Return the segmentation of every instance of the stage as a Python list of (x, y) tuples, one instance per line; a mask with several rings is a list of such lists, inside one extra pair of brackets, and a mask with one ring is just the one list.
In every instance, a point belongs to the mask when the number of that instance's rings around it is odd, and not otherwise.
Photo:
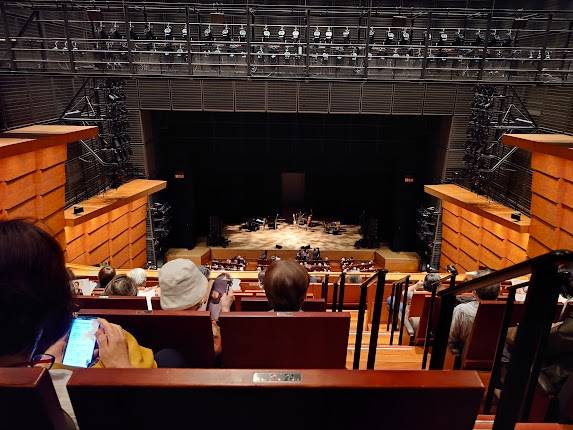
[(269, 250), (277, 249), (276, 245), (280, 245), (283, 249), (298, 250), (302, 246), (310, 245), (312, 249), (317, 247), (323, 250), (336, 251), (353, 250), (355, 242), (361, 238), (358, 225), (341, 225), (343, 231), (339, 235), (334, 235), (326, 233), (324, 227), (320, 225), (310, 228), (289, 224), (281, 223), (276, 230), (266, 228), (255, 231), (241, 230), (240, 224), (230, 225), (226, 225), (224, 234), (230, 241), (228, 248), (238, 248), (250, 250)]
[[(339, 261), (344, 257), (350, 257), (360, 261), (366, 261), (373, 260), (378, 268), (385, 268), (391, 271), (404, 272), (417, 272), (419, 268), (419, 256), (414, 252), (395, 252), (385, 246), (375, 249), (358, 249), (354, 247), (355, 242), (360, 239), (359, 226), (353, 225), (343, 225), (344, 231), (337, 235), (332, 235), (325, 232), (323, 226), (317, 226), (309, 229), (295, 225), (282, 223), (277, 230), (271, 229), (265, 229), (254, 231), (240, 230), (240, 225), (226, 225), (225, 230), (225, 235), (230, 241), (227, 247), (208, 247), (204, 241), (199, 242), (194, 249), (173, 248), (169, 250), (166, 256), (166, 261), (176, 258), (187, 258), (198, 264), (208, 264), (211, 260), (220, 259), (228, 259), (240, 255), (249, 261), (249, 271), (256, 267), (256, 262), (262, 251), (268, 251), (269, 256), (275, 255), (281, 258), (294, 259), (300, 247), (308, 245), (320, 248), (322, 257), (328, 257), (331, 262)], [(282, 248), (275, 248), (278, 244)]]

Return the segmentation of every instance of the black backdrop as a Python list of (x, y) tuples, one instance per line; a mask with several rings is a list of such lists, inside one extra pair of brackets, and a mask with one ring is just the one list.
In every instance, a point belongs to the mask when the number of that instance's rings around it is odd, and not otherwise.
[[(423, 201), (423, 183), (437, 183), (443, 160), (443, 129), (449, 127), (450, 117), (412, 116), (392, 116), (197, 112), (154, 112), (152, 116), (154, 134), (152, 150), (149, 154), (149, 166), (153, 176), (168, 180), (167, 197), (174, 206), (176, 216), (171, 246), (191, 247), (198, 237), (207, 233), (209, 215), (220, 215), (225, 223), (243, 222), (247, 217), (269, 215), (281, 210), (281, 174), (285, 172), (305, 172), (305, 207), (312, 210), (316, 219), (339, 219), (345, 222), (357, 224), (362, 210), (380, 219), (380, 237), (389, 243), (401, 242), (395, 248), (414, 250), (415, 210)], [(413, 177), (414, 184), (405, 184), (404, 177)]]

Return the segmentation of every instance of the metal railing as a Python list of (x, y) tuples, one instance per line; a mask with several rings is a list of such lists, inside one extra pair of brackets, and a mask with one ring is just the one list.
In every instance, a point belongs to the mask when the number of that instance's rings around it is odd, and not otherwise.
[[(518, 327), (514, 345), (497, 409), (493, 430), (513, 430), (516, 422), (526, 422), (528, 419), (543, 357), (555, 311), (555, 306), (560, 292), (561, 282), (558, 271), (560, 265), (573, 262), (573, 251), (559, 250), (533, 258), (512, 266), (449, 288), (436, 293), (442, 302), (430, 362), (430, 369), (443, 369), (453, 312), (457, 295), (521, 276), (531, 274), (521, 322)], [(512, 299), (504, 317), (504, 324), (507, 325), (510, 317), (513, 301)], [(498, 342), (498, 356), (501, 348), (502, 340)], [(504, 339), (506, 333), (502, 330)]]
[(379, 329), (381, 316), (384, 287), (387, 271), (383, 269), (374, 274), (360, 285), (360, 294), (358, 316), (353, 365), (353, 369), (359, 369), (362, 344), (362, 338), (364, 327), (364, 318), (365, 320), (367, 294), (368, 288), (375, 284), (376, 289), (372, 313), (373, 311), (367, 362), (367, 369), (374, 369), (377, 347)]
[(410, 274), (397, 281), (392, 284), (391, 301), (387, 323), (387, 331), (391, 331), (389, 344), (393, 346), (394, 334), (397, 329), (398, 319), (400, 316), (400, 326), (398, 344), (401, 345), (403, 337), (404, 325), (408, 300), (408, 291), (410, 278)]

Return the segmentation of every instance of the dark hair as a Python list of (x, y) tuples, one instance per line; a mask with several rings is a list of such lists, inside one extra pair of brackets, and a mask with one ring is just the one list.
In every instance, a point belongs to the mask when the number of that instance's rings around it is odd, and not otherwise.
[(63, 252), (58, 242), (46, 232), (33, 224), (20, 220), (0, 221), (0, 356), (26, 353), (31, 354), (35, 349), (42, 352), (66, 333), (70, 326), (72, 315), (72, 299), (68, 274), (65, 265)]
[(137, 296), (138, 292), (138, 289), (135, 283), (131, 278), (126, 275), (117, 275), (108, 283), (104, 291), (103, 295), (116, 296)]
[(440, 279), (441, 279), (439, 273), (427, 273), (423, 281), (423, 289), (427, 291), (432, 291), (433, 287), (434, 288), (438, 289), (439, 288), (441, 284)]
[(98, 275), (99, 286), (103, 288), (105, 288), (110, 281), (116, 276), (116, 270), (112, 266), (106, 265), (99, 270)]
[(495, 285), (490, 285), (485, 287), (481, 287), (481, 288), (475, 290), (476, 294), (480, 300), (495, 300), (499, 296), (500, 290), (500, 284), (493, 284)]
[(258, 280), (260, 284), (260, 285), (264, 285), (265, 273), (264, 269), (258, 272)]
[(310, 279), (307, 271), (299, 264), (295, 262), (282, 260), (271, 264), (265, 273), (264, 282), (264, 287), (267, 298), (271, 306), (274, 311), (284, 312), (299, 311), (304, 301), (309, 284)]

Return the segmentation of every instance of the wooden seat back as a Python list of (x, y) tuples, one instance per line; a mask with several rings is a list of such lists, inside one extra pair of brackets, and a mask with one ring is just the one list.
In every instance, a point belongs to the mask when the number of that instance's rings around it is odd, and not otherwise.
[[(271, 310), (271, 307), (266, 297), (242, 297), (240, 300), (240, 310), (248, 312), (267, 312)], [(324, 299), (306, 299), (303, 303), (302, 307), (302, 311), (307, 312), (326, 312), (326, 303)]]
[[(74, 296), (73, 300), (78, 309), (122, 309), (143, 310), (147, 310), (147, 302), (145, 297), (137, 296), (101, 296), (97, 297), (93, 296)], [(161, 309), (159, 297), (151, 297), (152, 309), (157, 310)]]
[(350, 320), (350, 313), (302, 312), (289, 313), (271, 312), (231, 312), (221, 314), (219, 322), (221, 328), (222, 360), (225, 368), (281, 368), (320, 369), (345, 368)]
[(431, 296), (431, 293), (424, 291), (414, 291), (412, 297), (409, 309), (408, 316), (411, 317), (420, 317), (422, 314), (424, 306), (426, 296)]
[[(481, 370), (488, 370), (492, 368), (499, 336), (501, 332), (506, 305), (506, 301), (492, 300), (490, 301), (481, 301), (477, 311), (470, 335), (467, 340), (463, 350), (462, 357), (461, 368), (470, 370), (474, 369)], [(523, 316), (525, 307), (524, 303), (518, 302), (514, 302), (512, 310), (512, 315), (509, 327), (516, 326), (521, 320)], [(558, 319), (564, 304), (558, 303), (556, 307), (554, 320)]]
[[(197, 428), (266, 430), (321, 429), (344, 430), (362, 428), (373, 428), (409, 430), (472, 430), (475, 421), (484, 388), (476, 372), (408, 371), (295, 370), (277, 371), (225, 369), (89, 369), (76, 371), (67, 386), (81, 430), (172, 429), (190, 427)], [(406, 405), (415, 405), (416, 413), (409, 413)], [(282, 382), (277, 379), (285, 373), (290, 381)], [(447, 414), (442, 410), (447, 404)], [(257, 382), (269, 378), (269, 382)]]
[(37, 368), (0, 368), (0, 409), (2, 413), (0, 419), (0, 428), (7, 429), (27, 429), (66, 430), (66, 418), (62, 410), (47, 369)]
[(165, 348), (172, 348), (181, 353), (190, 367), (211, 367), (214, 363), (214, 347), (211, 320), (209, 312), (195, 311), (171, 311), (161, 310), (153, 311), (129, 310), (93, 309), (80, 310), (79, 315), (88, 315), (103, 318), (112, 323), (117, 324), (134, 336), (140, 345), (151, 349), (155, 352)]
[[(425, 341), (426, 333), (430, 311), (431, 295), (426, 295), (422, 298), (424, 299), (422, 311), (417, 324), (417, 329), (415, 334), (414, 343), (416, 345), (423, 345)], [(439, 316), (440, 306), (440, 299), (436, 297), (434, 305), (432, 319), (431, 319), (434, 329), (437, 325)], [(411, 319), (417, 317), (408, 317)]]

